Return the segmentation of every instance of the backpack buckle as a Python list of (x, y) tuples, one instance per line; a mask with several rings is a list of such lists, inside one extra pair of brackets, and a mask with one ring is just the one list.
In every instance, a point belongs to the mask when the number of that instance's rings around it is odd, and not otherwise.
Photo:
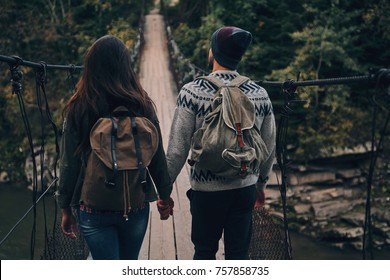
[(114, 182), (110, 182), (112, 181), (105, 180), (104, 182), (107, 188), (112, 189), (116, 187), (116, 183)]
[(239, 174), (243, 180), (247, 175), (248, 173), (248, 171), (247, 167), (245, 163), (242, 163), (241, 165), (241, 169)]
[(148, 184), (146, 180), (142, 180), (141, 183), (142, 189), (145, 194), (148, 190)]

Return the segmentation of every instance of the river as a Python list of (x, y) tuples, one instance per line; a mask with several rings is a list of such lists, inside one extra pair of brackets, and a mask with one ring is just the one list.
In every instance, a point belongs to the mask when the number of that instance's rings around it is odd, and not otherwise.
[[(55, 215), (55, 206), (54, 199), (52, 194), (47, 194), (44, 199), (39, 202), (36, 208), (37, 211), (35, 220), (32, 210), (0, 246), (0, 259), (5, 260), (20, 260), (31, 259), (32, 249), (34, 247), (34, 259), (41, 259), (44, 251), (44, 244), (45, 228), (51, 231), (53, 226), (53, 222)], [(0, 240), (3, 240), (10, 230), (16, 224), (32, 205), (32, 195), (31, 191), (23, 187), (18, 187), (5, 184), (0, 184)], [(294, 232), (291, 232), (292, 255), (294, 260), (357, 260), (362, 259), (362, 252), (352, 249), (340, 249), (332, 247)], [(374, 253), (374, 259), (390, 259), (390, 252), (379, 251)], [(34, 219), (36, 225), (35, 238), (32, 238)], [(47, 221), (45, 226), (45, 216)], [(35, 246), (30, 245), (34, 242)]]

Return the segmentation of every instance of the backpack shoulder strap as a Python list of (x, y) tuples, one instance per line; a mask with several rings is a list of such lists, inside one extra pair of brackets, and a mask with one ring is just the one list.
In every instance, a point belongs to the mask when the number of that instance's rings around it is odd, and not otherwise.
[(221, 87), (225, 85), (221, 80), (214, 76), (210, 76), (211, 75), (207, 76), (201, 76), (196, 79), (201, 79), (206, 80), (211, 83), (217, 88), (219, 89)]
[[(241, 75), (239, 75), (233, 79), (227, 86), (236, 87), (234, 86), (238, 87), (250, 80), (248, 77)], [(210, 76), (201, 76), (196, 79), (202, 79), (206, 80), (210, 82), (218, 88), (219, 88), (226, 85), (221, 80), (214, 76)]]
[(233, 79), (230, 83), (229, 86), (235, 87), (234, 86), (238, 87), (245, 83), (246, 82), (250, 80), (248, 77), (240, 75), (239, 75)]
[(140, 178), (142, 187), (144, 192), (147, 192), (146, 170), (146, 168), (143, 162), (142, 152), (140, 140), (137, 126), (136, 121), (136, 117), (131, 117), (131, 121), (132, 131), (134, 139), (137, 162), (140, 173)]

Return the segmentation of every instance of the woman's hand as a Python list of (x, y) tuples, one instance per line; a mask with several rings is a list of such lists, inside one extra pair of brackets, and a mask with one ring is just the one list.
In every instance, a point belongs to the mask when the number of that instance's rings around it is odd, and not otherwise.
[(172, 215), (173, 215), (173, 211), (174, 203), (173, 199), (170, 196), (169, 198), (164, 200), (160, 199), (157, 200), (157, 207), (160, 214), (160, 219), (163, 220), (167, 220), (171, 214)]
[(63, 208), (62, 211), (62, 217), (61, 226), (63, 233), (67, 236), (72, 239), (76, 239), (77, 237), (76, 233), (79, 233), (77, 224), (76, 219), (73, 214), (71, 210), (71, 208)]

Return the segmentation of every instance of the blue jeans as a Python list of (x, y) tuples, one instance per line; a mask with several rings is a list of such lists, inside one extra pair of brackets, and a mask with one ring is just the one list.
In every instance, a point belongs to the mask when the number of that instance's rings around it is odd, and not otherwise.
[(230, 260), (242, 260), (249, 259), (248, 254), (252, 229), (252, 211), (255, 203), (256, 195), (256, 190), (254, 185), (243, 188), (223, 191), (211, 192), (194, 191), (190, 190), (187, 194), (190, 200), (190, 206), (192, 217), (192, 226), (191, 239), (194, 245), (195, 250), (194, 259), (205, 260), (215, 260), (220, 238), (224, 235), (225, 259)]
[(128, 221), (123, 217), (123, 213), (117, 212), (94, 212), (80, 211), (79, 223), (81, 231), (85, 239), (94, 260), (134, 260), (138, 259), (139, 252), (141, 248), (148, 224), (149, 216), (149, 203), (146, 203), (144, 208), (128, 214)]

